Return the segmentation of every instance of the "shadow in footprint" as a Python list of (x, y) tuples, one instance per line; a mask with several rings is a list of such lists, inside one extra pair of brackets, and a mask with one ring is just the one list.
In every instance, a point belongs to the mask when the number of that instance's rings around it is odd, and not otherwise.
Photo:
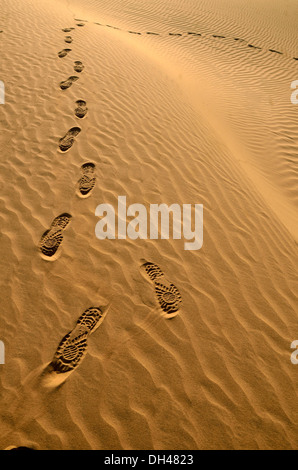
[(151, 35), (157, 35), (155, 36), (161, 35), (159, 33), (151, 32), (146, 32), (146, 34)]
[(132, 31), (128, 31), (128, 33), (132, 34), (141, 35), (141, 33), (139, 32)]
[(66, 36), (64, 40), (66, 43), (72, 43), (73, 40), (71, 36)]
[(186, 33), (189, 35), (198, 36), (202, 36), (201, 33), (190, 32)]
[(72, 28), (65, 28), (61, 30), (64, 32), (70, 32), (75, 29), (71, 27)]
[(80, 61), (75, 61), (74, 65), (75, 63), (74, 68), (75, 72), (80, 73), (84, 70), (84, 66), (82, 62)]
[(65, 136), (60, 139), (59, 142), (59, 148), (62, 153), (65, 153), (70, 150), (70, 149), (74, 143), (75, 140), (81, 131), (82, 130), (78, 127), (72, 127), (65, 135)]
[(39, 248), (42, 258), (48, 260), (53, 260), (57, 259), (57, 253), (60, 246), (63, 240), (63, 235), (62, 233), (69, 224), (72, 217), (69, 213), (63, 213), (54, 219), (49, 229), (44, 232), (39, 243)]
[(217, 35), (212, 35), (213, 39), (214, 38), (222, 39), (226, 37), (225, 36)]
[(81, 168), (83, 175), (80, 179), (77, 184), (77, 195), (82, 198), (86, 198), (89, 197), (95, 185), (96, 181), (96, 177), (94, 176), (95, 168), (95, 164), (90, 162), (89, 162), (82, 165)]
[(180, 33), (169, 33), (169, 36), (182, 36), (182, 34)]
[(63, 49), (62, 51), (58, 52), (58, 57), (61, 58), (65, 57), (70, 51), (71, 53), (71, 49)]
[(162, 312), (162, 316), (168, 318), (172, 318), (177, 315), (182, 303), (181, 295), (175, 285), (171, 283), (165, 278), (164, 274), (158, 265), (152, 263), (145, 260), (141, 260), (141, 270), (150, 280), (154, 285), (157, 298)]
[(86, 116), (88, 110), (86, 101), (82, 100), (77, 100), (76, 103), (77, 106), (75, 110), (75, 116), (79, 118), (80, 119), (84, 119)]
[(60, 82), (60, 85), (59, 85), (62, 90), (65, 90), (69, 88), (73, 83), (79, 79), (79, 77), (75, 76), (70, 76), (67, 80)]

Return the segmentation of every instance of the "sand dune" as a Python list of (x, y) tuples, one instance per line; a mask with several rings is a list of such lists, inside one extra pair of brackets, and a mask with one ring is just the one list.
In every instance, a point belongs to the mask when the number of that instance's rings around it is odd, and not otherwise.
[[(1, 163), (1, 288), (0, 339), (5, 343), (6, 365), (0, 365), (0, 447), (17, 446), (49, 449), (297, 449), (297, 373), (290, 359), (292, 341), (297, 340), (297, 109), (290, 101), (291, 81), (298, 79), (297, 19), (298, 7), (295, 0), (247, 2), (243, 0), (152, 0), (149, 10), (146, 0), (71, 0), (35, 1), (7, 0), (1, 9), (1, 79), (5, 84), (5, 105), (0, 105), (2, 158)], [(183, 240), (98, 240), (95, 235), (97, 204), (106, 203), (116, 207), (118, 195), (125, 195), (129, 204), (204, 204), (204, 245), (200, 251), (184, 251)], [(96, 332), (77, 330), (77, 320), (89, 307), (110, 305), (109, 312)], [(75, 349), (79, 361), (65, 375), (56, 372)], [(45, 376), (52, 383), (45, 388)]]

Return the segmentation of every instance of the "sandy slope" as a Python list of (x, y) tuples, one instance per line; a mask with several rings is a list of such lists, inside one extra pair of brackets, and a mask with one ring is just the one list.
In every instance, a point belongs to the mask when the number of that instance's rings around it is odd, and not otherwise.
[[(149, 12), (146, 1), (115, 1), (76, 0), (34, 1), (8, 0), (3, 7), (0, 27), (1, 77), (6, 86), (6, 105), (0, 107), (2, 156), (1, 163), (1, 292), (0, 337), (6, 345), (6, 366), (0, 366), (0, 448), (13, 444), (50, 449), (98, 449), (297, 448), (297, 373), (290, 361), (290, 343), (297, 338), (297, 215), (297, 108), (290, 103), (290, 83), (297, 78), (297, 7), (295, 2), (258, 2), (258, 8), (243, 1), (153, 1)], [(198, 252), (183, 251), (183, 241), (125, 240), (98, 241), (94, 235), (96, 206), (101, 203), (116, 204), (118, 195), (126, 195), (129, 203), (204, 203), (204, 247)], [(62, 387), (44, 389), (43, 374), (60, 341), (87, 307), (112, 303), (104, 322), (88, 341), (87, 355)], [(149, 259), (159, 266), (180, 291), (184, 303), (180, 315), (167, 321), (158, 314), (153, 286), (140, 274), (139, 258)], [(68, 211), (73, 219), (65, 231), (59, 258), (51, 264), (40, 258), (37, 247), (41, 236), (57, 215)], [(97, 183), (89, 199), (78, 199), (75, 189), (83, 162), (95, 162)], [(74, 125), (82, 129), (69, 153), (62, 154), (57, 151), (59, 139)], [(75, 101), (86, 100), (89, 112), (83, 121), (74, 117)], [(80, 77), (68, 90), (61, 91), (58, 84), (73, 74)], [(82, 61), (86, 69), (79, 75), (73, 71), (74, 60)], [(61, 60), (56, 54), (67, 46), (73, 50)], [(87, 20), (85, 26), (77, 28), (75, 18)], [(66, 35), (72, 35), (72, 44), (63, 43)], [(61, 32), (65, 27), (76, 27), (69, 33)]]

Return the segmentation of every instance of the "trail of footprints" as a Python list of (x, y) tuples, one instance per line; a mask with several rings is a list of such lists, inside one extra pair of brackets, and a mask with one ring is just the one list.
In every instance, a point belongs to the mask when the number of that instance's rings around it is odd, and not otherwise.
[[(47, 371), (52, 374), (59, 376), (63, 375), (62, 382), (78, 367), (87, 353), (88, 342), (87, 342), (89, 335), (95, 331), (103, 320), (110, 305), (102, 307), (90, 307), (81, 315), (77, 321), (75, 328), (64, 336), (58, 346), (51, 363), (49, 365)], [(178, 313), (182, 303), (181, 295), (175, 285), (168, 281), (159, 266), (153, 263), (143, 260), (141, 267), (144, 271), (148, 278), (154, 285), (157, 298), (163, 316), (167, 318), (174, 318)]]
[[(256, 50), (262, 50), (262, 48), (249, 43), (245, 40), (240, 38), (232, 38), (227, 36), (214, 34), (210, 35), (197, 32), (189, 32), (185, 33), (169, 32), (167, 36), (174, 37), (187, 37), (185, 36), (201, 37), (219, 39), (232, 39), (241, 43), (246, 43), (247, 47)], [(144, 33), (131, 30), (128, 30), (127, 33), (137, 35), (143, 35), (143, 34), (155, 36), (163, 36), (165, 35), (157, 32), (148, 31)], [(111, 28), (122, 31), (124, 31), (117, 27), (111, 25), (94, 22), (94, 24), (99, 26)], [(284, 53), (271, 48), (267, 50), (268, 52), (286, 56)], [(291, 59), (298, 61), (298, 57), (294, 57)]]
[[(110, 306), (90, 307), (78, 319), (74, 329), (65, 335), (58, 346), (51, 363), (47, 368), (48, 376), (54, 377), (54, 385), (61, 383), (76, 369), (87, 353), (88, 341), (89, 336), (96, 330), (103, 320)], [(143, 261), (140, 269), (145, 272), (147, 279), (153, 284), (160, 309), (163, 316), (171, 318), (177, 315), (182, 301), (178, 289), (168, 281), (159, 267), (152, 263)], [(64, 236), (64, 232), (70, 224), (72, 217), (70, 213), (62, 213), (53, 220), (48, 228), (41, 237), (38, 247), (42, 258), (46, 260), (56, 260), (59, 255)], [(91, 161), (81, 164), (81, 175), (77, 182), (76, 193), (80, 198), (86, 198), (90, 196), (96, 184), (96, 166)], [(64, 136), (59, 139), (58, 146), (59, 152), (64, 154), (71, 150), (82, 129), (75, 125), (67, 131)], [(88, 111), (87, 102), (81, 98), (75, 102), (74, 115), (79, 120), (86, 118)], [(64, 91), (69, 89), (80, 77), (72, 75), (65, 80), (60, 82), (60, 89)], [(82, 61), (76, 60), (73, 66), (76, 73), (83, 73), (84, 67)], [(63, 58), (73, 51), (69, 47), (58, 52), (58, 57)], [(74, 39), (70, 36), (66, 36), (64, 40), (67, 43), (72, 43)], [(76, 19), (78, 28), (84, 26), (83, 20)], [(71, 27), (62, 29), (63, 32), (69, 33), (75, 29)], [(141, 33), (130, 32), (136, 35)], [(154, 35), (155, 33), (147, 33)]]
[[(48, 367), (48, 371), (58, 377), (63, 377), (62, 381), (77, 368), (87, 353), (88, 341), (89, 336), (98, 328), (107, 313), (108, 307), (89, 307), (78, 319), (75, 328), (65, 335), (58, 346), (52, 361)], [(151, 262), (142, 259), (140, 269), (149, 282), (153, 285), (161, 314), (167, 318), (173, 318), (178, 314), (182, 304), (182, 298), (176, 286), (167, 279), (159, 266)], [(39, 243), (40, 254), (44, 259), (51, 260), (57, 259), (63, 240), (63, 234), (70, 223), (72, 216), (67, 213), (63, 213), (54, 219), (49, 228), (43, 234)], [(90, 196), (96, 184), (96, 168), (94, 163), (86, 161), (80, 168), (81, 174), (76, 186), (76, 194), (81, 198), (86, 198)], [(70, 151), (81, 131), (80, 127), (76, 126), (69, 129), (63, 137), (58, 141), (58, 149), (62, 154)], [(87, 116), (88, 110), (86, 100), (80, 99), (75, 102), (74, 114), (78, 120), (82, 120)], [(64, 91), (69, 89), (80, 77), (71, 74), (66, 80), (60, 82), (60, 89)], [(74, 71), (78, 74), (83, 73), (84, 65), (81, 60), (76, 60), (73, 65)], [(66, 48), (58, 52), (58, 58), (65, 58), (73, 49)], [(79, 28), (85, 27), (85, 20), (75, 19)], [(187, 36), (202, 37), (201, 33), (188, 31)], [(69, 35), (63, 39), (68, 44), (73, 43), (73, 37)], [(170, 32), (168, 36), (181, 37), (185, 34)], [(213, 39), (224, 40), (225, 36), (213, 34)], [(246, 44), (250, 49), (261, 50), (261, 48), (252, 44)], [(65, 33), (71, 33), (75, 27), (61, 29)], [(160, 33), (148, 31), (146, 35), (160, 36)], [(284, 53), (269, 48), (269, 52), (281, 55)], [(129, 34), (141, 35), (142, 33), (129, 30)], [(96, 24), (115, 29), (120, 29), (115, 26)], [(243, 39), (233, 38), (236, 42), (245, 43)]]
[[(90, 307), (79, 318), (74, 329), (65, 335), (58, 346), (53, 359), (48, 367), (49, 371), (57, 376), (63, 376), (63, 380), (76, 369), (86, 355), (89, 335), (95, 331), (103, 320), (109, 307)], [(182, 304), (182, 298), (176, 286), (167, 279), (159, 266), (151, 262), (142, 260), (140, 268), (142, 272), (154, 288), (158, 304), (162, 315), (167, 318), (173, 318), (178, 314)], [(39, 243), (40, 254), (44, 259), (51, 260), (57, 259), (62, 244), (64, 231), (70, 223), (72, 216), (67, 213), (63, 213), (54, 219), (49, 228), (43, 234)], [(76, 186), (76, 194), (83, 199), (90, 196), (96, 184), (96, 168), (94, 163), (86, 162), (81, 165), (81, 174)], [(76, 126), (69, 129), (63, 137), (58, 141), (58, 149), (62, 154), (70, 151), (81, 131), (80, 127)], [(75, 102), (74, 114), (78, 120), (82, 120), (87, 116), (88, 110), (86, 100), (80, 99)], [(76, 75), (71, 75), (66, 79), (60, 82), (60, 89), (64, 91), (69, 89), (80, 78)], [(77, 60), (73, 64), (74, 71), (78, 74), (82, 73), (84, 69), (83, 61)], [(59, 58), (67, 57), (73, 50), (69, 48), (64, 48), (58, 54)], [(201, 33), (188, 31), (187, 36), (202, 37)], [(68, 34), (63, 40), (69, 44), (73, 42), (73, 37)], [(85, 26), (84, 20), (74, 19), (79, 23), (75, 24), (80, 28)], [(167, 35), (174, 37), (181, 37), (185, 34), (171, 32)], [(213, 34), (212, 38), (218, 40), (226, 39), (225, 36)], [(261, 50), (261, 48), (252, 44), (246, 44), (250, 49)], [(71, 33), (75, 27), (61, 29), (65, 33)], [(148, 31), (146, 35), (160, 36), (160, 33)], [(269, 52), (281, 55), (284, 53), (269, 48)], [(235, 42), (246, 43), (242, 38), (233, 38)], [(142, 33), (130, 30), (129, 34), (141, 35)], [(115, 26), (96, 24), (115, 29), (120, 29)]]

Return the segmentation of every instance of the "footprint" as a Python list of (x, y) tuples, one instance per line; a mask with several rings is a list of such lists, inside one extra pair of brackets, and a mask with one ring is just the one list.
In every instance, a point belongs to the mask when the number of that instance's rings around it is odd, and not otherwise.
[(60, 88), (63, 90), (67, 89), (71, 86), (73, 82), (77, 81), (80, 78), (76, 76), (70, 76), (67, 80), (60, 82)]
[(116, 30), (120, 30), (120, 28), (110, 25), (106, 24), (105, 26)]
[(172, 318), (177, 315), (182, 302), (181, 296), (177, 288), (165, 278), (164, 274), (158, 265), (153, 263), (142, 260), (141, 269), (149, 278), (154, 284), (156, 294), (160, 307), (162, 311), (162, 315), (167, 318)]
[(58, 230), (54, 233), (50, 231), (52, 230), (47, 230), (42, 236), (40, 241), (39, 248), (41, 252), (41, 253), (45, 259), (57, 259), (52, 257), (58, 252), (57, 251), (63, 240), (62, 230)]
[(95, 168), (95, 164), (90, 162), (89, 162), (82, 165), (81, 168), (83, 175), (80, 179), (77, 184), (77, 195), (82, 198), (87, 198), (91, 193), (95, 185), (96, 181), (96, 177), (94, 176)]
[(248, 47), (255, 49), (261, 50), (261, 48), (253, 45), (252, 44), (248, 44)]
[(283, 53), (272, 49), (269, 49), (270, 52), (280, 54), (278, 55), (283, 55)]
[(69, 375), (77, 368), (87, 353), (87, 341), (89, 335), (95, 332), (104, 319), (109, 309), (109, 305), (105, 306), (95, 307), (88, 308), (79, 318), (74, 329), (64, 336), (57, 348), (52, 361), (47, 368), (47, 374), (45, 385), (57, 386), (64, 382)]
[(44, 232), (39, 243), (39, 249), (43, 258), (49, 260), (54, 260), (58, 258), (55, 256), (63, 240), (63, 235), (62, 233), (68, 225), (70, 221), (72, 216), (68, 213), (64, 213), (54, 219), (49, 229)]
[(226, 37), (224, 36), (218, 35), (214, 35), (211, 37), (216, 38), (222, 39)]
[(64, 40), (66, 43), (72, 43), (73, 41), (72, 37), (70, 36), (66, 36)]
[(198, 36), (202, 36), (201, 33), (189, 32), (186, 34), (191, 35)]
[(132, 31), (128, 31), (128, 33), (132, 34), (141, 35), (141, 33), (139, 32)]
[(169, 36), (182, 36), (182, 34), (180, 33), (169, 33)]
[(76, 103), (77, 107), (75, 110), (75, 116), (81, 119), (85, 118), (87, 113), (88, 109), (86, 105), (86, 101), (82, 100), (77, 100)]
[(75, 72), (80, 73), (84, 70), (84, 66), (82, 62), (80, 61), (75, 61), (75, 63), (74, 68)]
[(83, 23), (78, 23), (77, 26), (80, 27), (82, 27), (86, 25)]
[(64, 57), (70, 52), (71, 52), (71, 49), (64, 49), (58, 53), (59, 58), (63, 58)]
[(65, 28), (61, 30), (64, 32), (70, 32), (75, 28)]
[(152, 35), (161, 35), (158, 33), (152, 32), (148, 32), (145, 34)]
[(293, 58), (293, 59), (298, 61), (298, 58)]
[(59, 140), (59, 148), (62, 153), (65, 153), (70, 150), (75, 140), (75, 139), (81, 131), (82, 130), (78, 127), (73, 127), (66, 133), (64, 137)]

